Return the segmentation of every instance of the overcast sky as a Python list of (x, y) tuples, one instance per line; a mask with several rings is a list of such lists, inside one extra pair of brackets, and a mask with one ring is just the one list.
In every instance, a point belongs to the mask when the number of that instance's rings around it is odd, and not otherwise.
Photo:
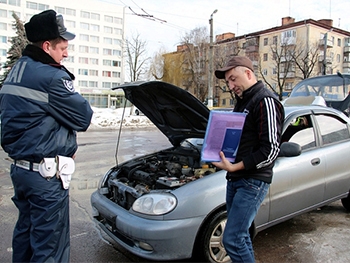
[[(213, 15), (214, 35), (230, 32), (235, 33), (237, 36), (262, 30), (281, 25), (281, 17), (291, 16), (297, 21), (308, 19), (333, 19), (333, 26), (350, 32), (350, 0), (236, 0), (223, 0), (219, 1), (215, 0), (100, 0), (107, 2), (112, 2), (118, 5), (125, 6), (125, 23), (126, 37), (139, 34), (141, 39), (147, 42), (147, 47), (151, 55), (162, 47), (168, 52), (176, 51), (176, 47), (184, 34), (197, 27), (207, 26), (209, 31), (209, 19), (214, 10), (217, 9), (217, 13)], [(145, 15), (153, 16), (154, 20), (144, 18)]]

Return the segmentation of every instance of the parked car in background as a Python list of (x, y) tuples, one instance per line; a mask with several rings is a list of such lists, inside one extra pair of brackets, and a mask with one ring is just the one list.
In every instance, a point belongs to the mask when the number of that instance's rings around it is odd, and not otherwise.
[(327, 106), (332, 107), (339, 110), (343, 112), (349, 116), (350, 102), (350, 98), (349, 94), (350, 88), (350, 74), (342, 74), (338, 72), (337, 74), (329, 75), (325, 75), (314, 77), (309, 78), (301, 81), (294, 87), (289, 97), (289, 98), (300, 97), (309, 97), (317, 99), (317, 97), (322, 97), (325, 101)]
[[(154, 81), (141, 83), (131, 83), (117, 87), (123, 89), (126, 97), (144, 113), (172, 143), (172, 147), (114, 165), (101, 179), (98, 189), (90, 196), (94, 219), (101, 228), (120, 245), (136, 255), (151, 260), (164, 261), (195, 258), (201, 262), (231, 262), (221, 242), (227, 218), (225, 203), (226, 181), (225, 176), (226, 172), (201, 161), (201, 150), (209, 115), (209, 109), (185, 90), (164, 82)], [(330, 107), (311, 105), (302, 106), (285, 106), (285, 117), (280, 155), (276, 161), (272, 183), (251, 228), (252, 238), (259, 231), (340, 199), (344, 207), (350, 212), (350, 199), (349, 195), (350, 183), (350, 119), (339, 111)]]

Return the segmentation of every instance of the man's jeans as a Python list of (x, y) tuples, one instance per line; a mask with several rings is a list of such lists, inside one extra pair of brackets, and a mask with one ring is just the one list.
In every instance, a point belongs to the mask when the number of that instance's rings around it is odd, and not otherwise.
[(255, 262), (254, 253), (249, 233), (249, 229), (255, 217), (260, 206), (266, 195), (269, 188), (269, 184), (259, 180), (248, 178), (250, 179), (241, 179), (237, 181), (228, 181), (227, 184), (226, 200), (227, 212), (228, 217), (223, 238), (223, 243), (228, 254), (233, 262)]

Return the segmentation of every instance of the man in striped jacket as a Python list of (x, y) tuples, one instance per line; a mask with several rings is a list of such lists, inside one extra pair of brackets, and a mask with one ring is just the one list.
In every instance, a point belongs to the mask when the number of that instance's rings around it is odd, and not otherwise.
[(264, 84), (256, 79), (252, 62), (249, 58), (241, 56), (234, 56), (228, 62), (224, 68), (215, 71), (216, 78), (225, 79), (228, 87), (235, 95), (237, 102), (234, 108), (234, 112), (242, 112), (247, 113), (235, 162), (231, 163), (227, 160), (222, 152), (220, 153), (221, 161), (214, 163), (217, 167), (226, 170), (227, 187), (226, 200), (227, 213), (228, 217), (225, 229), (223, 240), (224, 245), (227, 252), (233, 262), (255, 262), (254, 253), (250, 236), (249, 229), (253, 222), (259, 208), (267, 193), (272, 179), (274, 162), (278, 155), (284, 115), (283, 107), (273, 93), (267, 89)]

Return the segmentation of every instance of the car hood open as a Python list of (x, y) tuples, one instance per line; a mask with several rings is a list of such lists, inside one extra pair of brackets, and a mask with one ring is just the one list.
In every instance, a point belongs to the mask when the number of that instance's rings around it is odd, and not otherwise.
[(165, 136), (167, 136), (172, 145), (177, 146), (185, 139), (190, 138), (204, 138), (204, 137), (209, 116), (209, 109), (201, 102), (190, 93), (178, 87), (168, 83), (159, 81), (151, 81), (147, 82), (134, 82), (126, 84), (113, 88), (113, 90), (118, 89), (123, 89), (126, 98), (132, 103), (146, 116), (152, 121)]

